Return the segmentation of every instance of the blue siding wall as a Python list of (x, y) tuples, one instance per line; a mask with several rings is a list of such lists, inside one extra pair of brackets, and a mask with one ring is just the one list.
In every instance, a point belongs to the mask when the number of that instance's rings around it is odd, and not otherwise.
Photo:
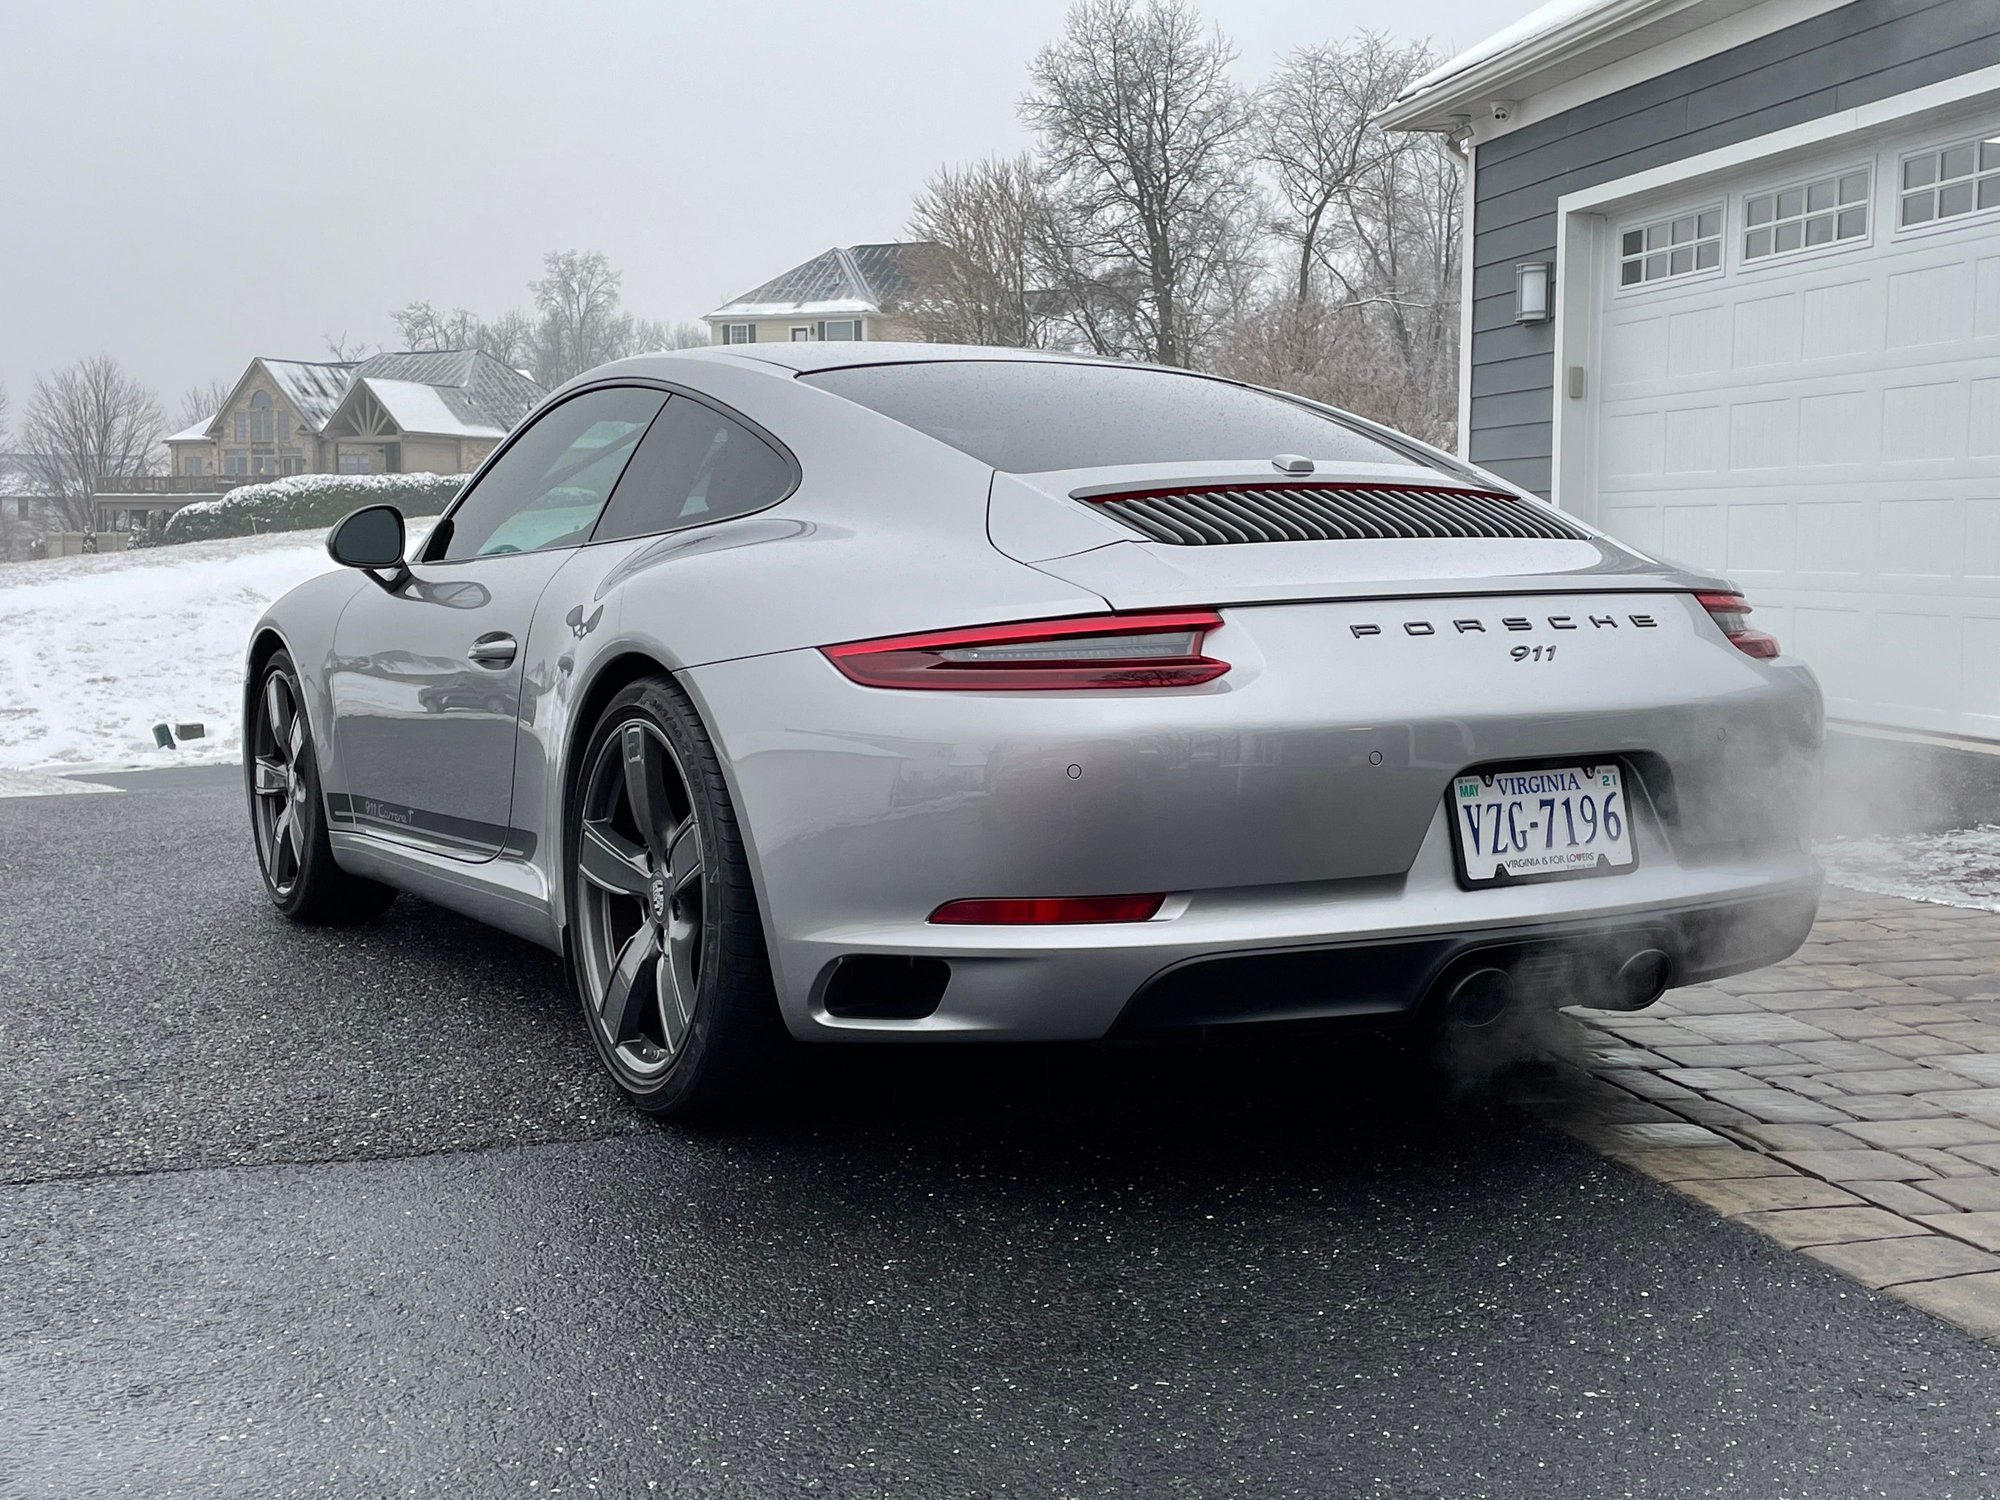
[(1551, 489), (1554, 326), (1513, 324), (1515, 262), (1555, 259), (1556, 204), (1560, 196), (2000, 62), (2000, 0), (1858, 0), (1837, 10), (1523, 128), (1478, 149), (1475, 189), (1469, 457), (1545, 498)]

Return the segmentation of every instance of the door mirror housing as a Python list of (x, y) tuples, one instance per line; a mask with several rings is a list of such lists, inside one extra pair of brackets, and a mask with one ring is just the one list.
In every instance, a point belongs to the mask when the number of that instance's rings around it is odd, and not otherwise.
[(373, 576), (379, 569), (392, 573), (391, 579), (376, 579), (391, 589), (399, 588), (410, 576), (404, 556), (406, 542), (404, 518), (398, 508), (389, 504), (378, 504), (356, 509), (332, 527), (327, 542), (328, 552), (334, 561), (344, 566), (368, 570)]

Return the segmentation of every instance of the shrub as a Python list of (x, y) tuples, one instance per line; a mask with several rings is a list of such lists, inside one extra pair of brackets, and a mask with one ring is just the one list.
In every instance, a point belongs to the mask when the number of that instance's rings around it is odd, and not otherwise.
[(407, 474), (302, 474), (239, 487), (215, 499), (192, 503), (169, 517), (162, 540), (166, 544), (330, 526), (348, 513), (370, 503), (396, 504), (408, 516), (440, 515), (466, 481), (467, 475)]

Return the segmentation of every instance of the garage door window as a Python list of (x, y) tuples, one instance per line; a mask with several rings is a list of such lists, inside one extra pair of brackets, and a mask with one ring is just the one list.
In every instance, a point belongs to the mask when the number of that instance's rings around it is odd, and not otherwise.
[(1745, 197), (1743, 258), (1748, 263), (1867, 238), (1868, 228), (1869, 174), (1865, 169), (1824, 177)]
[(1619, 288), (1639, 287), (1690, 276), (1716, 273), (1720, 268), (1722, 211), (1718, 205), (1620, 231)]
[(1907, 156), (1901, 163), (1900, 226), (1907, 227), (1957, 218), (2000, 207), (2000, 134)]

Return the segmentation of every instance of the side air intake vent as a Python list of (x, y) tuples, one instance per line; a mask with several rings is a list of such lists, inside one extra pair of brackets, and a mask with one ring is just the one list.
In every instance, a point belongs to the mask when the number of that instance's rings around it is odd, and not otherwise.
[(1467, 489), (1408, 488), (1377, 485), (1259, 485), (1225, 489), (1203, 489), (1090, 496), (1087, 501), (1149, 539), (1180, 545), (1221, 545), (1278, 542), (1440, 538), (1582, 540), (1589, 536), (1546, 505), (1501, 493)]

